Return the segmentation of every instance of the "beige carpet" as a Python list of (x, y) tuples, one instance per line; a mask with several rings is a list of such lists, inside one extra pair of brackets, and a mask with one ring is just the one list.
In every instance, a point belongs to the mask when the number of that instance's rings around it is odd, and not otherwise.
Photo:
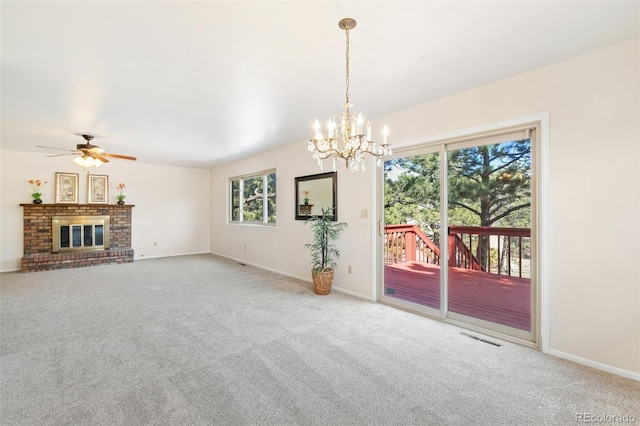
[(7, 425), (402, 425), (573, 424), (586, 416), (633, 416), (640, 424), (640, 383), (540, 354), (536, 351), (508, 343), (498, 347), (466, 337), (456, 327), (381, 305), (337, 293), (322, 297), (313, 294), (310, 284), (210, 255), (201, 255), (139, 261), (131, 264), (24, 274), (1, 274), (0, 381), (1, 389), (0, 424)]

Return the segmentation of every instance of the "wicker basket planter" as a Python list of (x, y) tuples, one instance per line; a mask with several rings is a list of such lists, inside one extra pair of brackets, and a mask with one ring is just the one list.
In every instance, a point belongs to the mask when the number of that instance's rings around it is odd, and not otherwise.
[(316, 269), (312, 269), (312, 277), (314, 286), (314, 290), (316, 294), (321, 295), (326, 295), (330, 294), (332, 283), (334, 276), (334, 268), (330, 268), (324, 271), (320, 271)]
[(317, 216), (313, 216), (306, 221), (305, 225), (309, 224), (313, 234), (313, 243), (305, 244), (305, 248), (309, 249), (311, 253), (312, 262), (312, 276), (315, 293), (319, 295), (327, 295), (330, 293), (336, 265), (340, 252), (333, 243), (338, 237), (347, 224), (343, 222), (338, 223), (334, 221), (334, 209), (328, 207), (321, 209), (321, 215)]

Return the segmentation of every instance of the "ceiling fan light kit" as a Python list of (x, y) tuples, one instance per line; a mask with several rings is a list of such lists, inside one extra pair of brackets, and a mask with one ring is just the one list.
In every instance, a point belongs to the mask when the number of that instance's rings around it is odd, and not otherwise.
[(98, 167), (104, 163), (109, 161), (103, 158), (94, 158), (90, 156), (81, 156), (83, 157), (78, 157), (73, 160), (74, 163), (79, 166), (85, 168)]
[(314, 137), (308, 142), (308, 150), (313, 153), (312, 157), (317, 160), (319, 167), (323, 169), (323, 160), (333, 156), (333, 170), (336, 171), (336, 160), (344, 161), (347, 168), (353, 171), (365, 171), (364, 154), (378, 157), (377, 166), (382, 167), (382, 157), (392, 155), (392, 150), (388, 140), (389, 129), (385, 124), (383, 131), (383, 143), (377, 146), (371, 137), (371, 125), (368, 121), (364, 128), (364, 118), (360, 111), (352, 115), (350, 109), (354, 105), (350, 104), (349, 93), (349, 31), (356, 26), (356, 21), (351, 18), (344, 18), (338, 24), (341, 29), (345, 30), (346, 36), (346, 101), (343, 105), (344, 109), (343, 116), (335, 115), (327, 121), (327, 138), (323, 137), (318, 119), (314, 123)]

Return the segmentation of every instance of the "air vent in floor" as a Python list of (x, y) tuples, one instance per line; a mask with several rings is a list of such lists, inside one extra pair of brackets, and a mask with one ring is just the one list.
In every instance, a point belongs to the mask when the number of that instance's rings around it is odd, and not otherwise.
[(503, 346), (501, 344), (484, 339), (480, 337), (476, 336), (463, 332), (461, 332), (461, 334), (467, 337), (486, 343), (499, 347)]

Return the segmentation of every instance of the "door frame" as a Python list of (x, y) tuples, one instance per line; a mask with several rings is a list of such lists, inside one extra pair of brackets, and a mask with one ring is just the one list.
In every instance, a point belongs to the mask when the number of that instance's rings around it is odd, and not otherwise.
[[(539, 349), (544, 353), (549, 353), (549, 282), (550, 262), (548, 236), (550, 234), (548, 217), (549, 189), (549, 111), (539, 113), (432, 136), (427, 136), (421, 140), (409, 142), (394, 149), (394, 157), (405, 156), (413, 151), (431, 148), (433, 153), (439, 151), (433, 147), (443, 145), (452, 140), (474, 137), (512, 127), (534, 124), (538, 126), (537, 144), (533, 144), (532, 167), (535, 177), (535, 193), (531, 195), (535, 200), (534, 210), (536, 217), (535, 238), (536, 242), (534, 252), (537, 260), (534, 272), (537, 278), (536, 292), (532, 293), (536, 306), (536, 317), (531, 320), (535, 322), (534, 343), (481, 328), (446, 317), (446, 309), (441, 309), (437, 315), (424, 309), (418, 309), (410, 304), (400, 304), (399, 308), (407, 310), (478, 332)], [(384, 283), (383, 264), (384, 209), (383, 205), (384, 171), (379, 167), (374, 175), (375, 200), (373, 200), (374, 208), (373, 232), (375, 236), (375, 244), (373, 245), (374, 277), (372, 284), (372, 300), (382, 303), (381, 296)]]

